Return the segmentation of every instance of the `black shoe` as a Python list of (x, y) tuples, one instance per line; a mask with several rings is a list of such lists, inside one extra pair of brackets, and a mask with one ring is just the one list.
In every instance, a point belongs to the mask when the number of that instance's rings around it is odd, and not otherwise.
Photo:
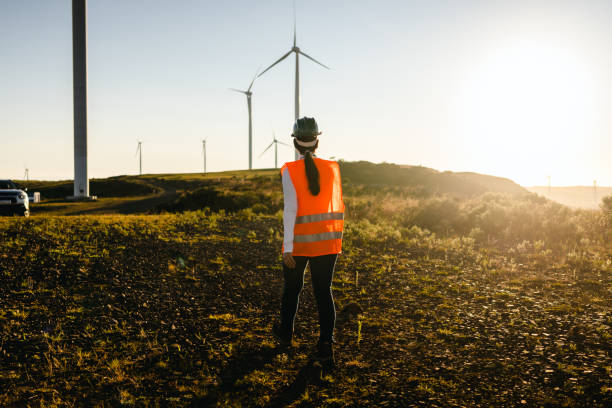
[(319, 342), (318, 347), (318, 351), (316, 356), (319, 363), (325, 368), (331, 368), (335, 367), (335, 364), (333, 348), (333, 342)]
[(280, 323), (276, 322), (278, 323), (274, 323), (273, 327), (272, 332), (277, 341), (279, 342), (281, 346), (288, 346), (292, 345), (292, 334), (290, 333), (282, 327)]

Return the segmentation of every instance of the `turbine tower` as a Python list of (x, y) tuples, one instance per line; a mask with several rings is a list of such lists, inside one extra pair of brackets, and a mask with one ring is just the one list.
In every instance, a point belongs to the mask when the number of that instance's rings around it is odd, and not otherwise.
[(273, 131), (273, 140), (271, 144), (261, 153), (259, 157), (261, 157), (273, 144), (275, 147), (275, 151), (274, 149), (275, 155), (275, 159), (274, 164), (275, 162), (275, 167), (273, 168), (277, 169), (278, 168), (277, 159), (277, 150), (278, 146), (277, 146), (279, 143), (286, 146), (290, 146), (289, 145), (276, 139), (275, 134)]
[(230, 88), (229, 89), (233, 91), (245, 94), (247, 98), (247, 102), (249, 121), (249, 139), (248, 137), (249, 145), (249, 170), (253, 169), (252, 168), (252, 119), (251, 102), (251, 98), (252, 94), (251, 89), (255, 80), (257, 77), (257, 72), (246, 91)]
[[(299, 56), (300, 54), (327, 69), (331, 69), (330, 68), (305, 53), (297, 46), (296, 37), (296, 29), (295, 6), (294, 9), (294, 26), (293, 47), (285, 54), (275, 62), (259, 74), (258, 76), (262, 76), (266, 72), (283, 60), (288, 57), (291, 53), (295, 53), (295, 119), (296, 122), (299, 117), (299, 103), (300, 99), (299, 76)], [(295, 158), (297, 161), (298, 155), (297, 150), (295, 150)]]
[(87, 45), (86, 0), (72, 0), (72, 29), (73, 51), (73, 88), (74, 132), (74, 199), (89, 199), (89, 185), (87, 163)]
[(142, 141), (137, 141), (138, 145), (135, 156), (138, 155), (139, 155), (139, 175), (142, 175)]
[(204, 174), (206, 174), (206, 139), (204, 139), (202, 140), (203, 156), (203, 166)]

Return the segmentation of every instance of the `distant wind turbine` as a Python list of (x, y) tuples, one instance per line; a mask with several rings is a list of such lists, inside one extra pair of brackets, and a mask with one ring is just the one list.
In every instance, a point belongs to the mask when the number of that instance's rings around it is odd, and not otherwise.
[(139, 155), (139, 174), (142, 175), (142, 141), (138, 141), (137, 140), (138, 144), (137, 150), (135, 156), (138, 155)]
[(253, 169), (252, 168), (252, 119), (251, 102), (251, 98), (252, 94), (251, 89), (255, 80), (257, 77), (257, 72), (246, 91), (233, 88), (229, 88), (230, 90), (241, 93), (245, 94), (247, 98), (248, 113), (249, 119), (249, 170)]
[(26, 182), (29, 182), (29, 170), (26, 166), (24, 176), (24, 180), (26, 180)]
[(203, 156), (203, 164), (204, 174), (206, 174), (206, 139), (204, 139), (202, 140)]
[[(312, 57), (303, 52), (296, 44), (296, 26), (295, 7), (294, 3), (294, 26), (293, 47), (285, 54), (275, 62), (259, 74), (258, 76), (262, 76), (266, 72), (290, 55), (292, 52), (295, 53), (295, 119), (296, 122), (299, 117), (299, 105), (300, 99), (299, 76), (299, 56), (300, 54), (327, 69), (331, 69), (329, 67), (316, 60)], [(298, 153), (296, 149), (295, 154), (296, 161), (298, 157)]]
[(273, 131), (273, 140), (271, 144), (261, 153), (259, 157), (263, 156), (264, 153), (269, 150), (272, 146), (273, 144), (275, 148), (274, 153), (275, 151), (275, 169), (278, 168), (277, 159), (277, 146), (279, 143), (286, 146), (290, 146), (288, 144), (280, 141), (276, 139), (275, 134)]

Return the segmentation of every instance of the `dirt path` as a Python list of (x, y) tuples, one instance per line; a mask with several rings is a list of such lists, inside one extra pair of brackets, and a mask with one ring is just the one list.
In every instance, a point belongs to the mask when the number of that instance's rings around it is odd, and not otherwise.
[(130, 197), (121, 197), (101, 198), (96, 201), (87, 201), (77, 202), (61, 200), (53, 200), (38, 204), (32, 205), (31, 212), (33, 216), (46, 215), (70, 215), (117, 214), (137, 214), (154, 212), (157, 207), (163, 204), (172, 202), (179, 195), (180, 191), (168, 184), (154, 179), (145, 179), (141, 181), (160, 191), (159, 193), (144, 196)]

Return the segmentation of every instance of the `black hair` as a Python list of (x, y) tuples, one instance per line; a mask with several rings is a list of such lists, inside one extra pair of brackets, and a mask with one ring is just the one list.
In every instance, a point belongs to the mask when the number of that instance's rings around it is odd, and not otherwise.
[(308, 183), (308, 187), (311, 194), (315, 196), (319, 194), (320, 190), (319, 172), (314, 161), (313, 156), (314, 151), (318, 146), (318, 141), (314, 146), (310, 147), (306, 147), (300, 146), (294, 139), (294, 145), (297, 150), (304, 156), (304, 161), (306, 174)]

